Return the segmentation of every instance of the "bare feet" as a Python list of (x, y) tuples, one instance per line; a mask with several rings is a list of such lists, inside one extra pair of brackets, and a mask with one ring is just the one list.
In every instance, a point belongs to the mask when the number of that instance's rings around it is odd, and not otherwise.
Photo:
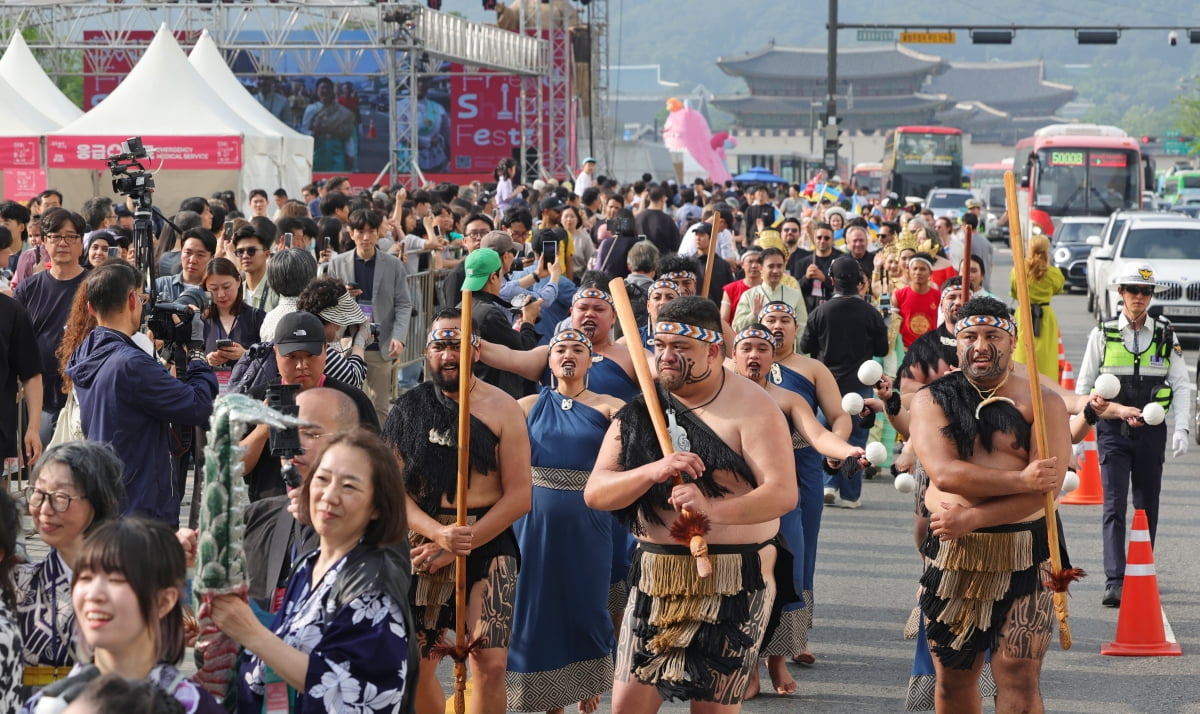
[(793, 656), (793, 661), (801, 666), (810, 667), (814, 665), (816, 661), (815, 655), (809, 651), (805, 651)]
[(797, 684), (794, 679), (787, 670), (785, 657), (779, 656), (772, 656), (767, 658), (767, 664), (768, 672), (775, 690), (780, 696), (786, 696), (794, 694), (797, 690)]
[(746, 692), (742, 701), (747, 701), (757, 696), (760, 692), (760, 677), (758, 669), (758, 663), (756, 662), (749, 679)]

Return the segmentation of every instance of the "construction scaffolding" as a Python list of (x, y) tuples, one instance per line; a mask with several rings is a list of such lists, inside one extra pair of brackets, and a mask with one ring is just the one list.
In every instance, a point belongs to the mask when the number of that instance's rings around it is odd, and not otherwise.
[[(417, 101), (400, 101), (416, 89), (418, 78), (431, 61), (444, 61), (523, 77), (522, 84), (549, 83), (553, 116), (546, 119), (557, 129), (570, 124), (570, 86), (553, 76), (551, 44), (536, 34), (514, 32), (431, 10), (423, 4), (377, 3), (334, 0), (327, 2), (229, 2), (195, 3), (152, 0), (141, 2), (72, 2), (50, 3), (30, 0), (0, 3), (0, 33), (23, 32), (47, 73), (54, 77), (83, 75), (80, 53), (87, 52), (89, 77), (124, 75), (155, 31), (164, 24), (186, 45), (206, 28), (229, 61), (248, 57), (254, 71), (280, 76), (317, 74), (318, 63), (333, 60), (342, 76), (388, 76), (389, 138), (397, 153), (389, 167), (394, 182), (403, 164), (413, 184), (421, 181), (417, 162), (400, 149), (398, 106), (406, 102), (410, 116), (405, 123), (413, 130), (407, 146), (415, 146)], [(539, 162), (536, 173), (562, 175), (567, 163), (565, 147), (548, 147), (546, 131), (521, 136)], [(543, 117), (531, 116), (541, 105), (522, 102), (517, 107), (523, 122), (537, 124)], [(543, 165), (541, 157), (553, 157), (556, 165)], [(295, 66), (283, 71), (285, 54)]]

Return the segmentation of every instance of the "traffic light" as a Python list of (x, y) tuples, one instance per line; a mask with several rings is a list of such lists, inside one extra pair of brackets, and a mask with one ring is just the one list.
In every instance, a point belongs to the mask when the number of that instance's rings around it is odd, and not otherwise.
[(1154, 136), (1143, 135), (1141, 138), (1141, 144), (1147, 144), (1156, 143), (1158, 140), (1158, 138)]

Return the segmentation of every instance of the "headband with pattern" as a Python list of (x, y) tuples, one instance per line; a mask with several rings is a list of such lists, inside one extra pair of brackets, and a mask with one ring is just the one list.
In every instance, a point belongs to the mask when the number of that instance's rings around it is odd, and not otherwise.
[(694, 282), (697, 281), (697, 277), (695, 273), (691, 271), (673, 271), (665, 273), (660, 276), (660, 279), (663, 279), (677, 282), (690, 279)]
[(749, 339), (761, 339), (766, 341), (774, 348), (776, 345), (775, 337), (772, 333), (753, 327), (749, 327), (739, 332), (735, 337), (734, 343), (735, 347), (744, 340)]
[(647, 293), (651, 293), (659, 289), (670, 289), (678, 294), (680, 290), (678, 283), (673, 280), (667, 279), (659, 279), (651, 284)]
[(763, 307), (758, 316), (760, 321), (768, 314), (780, 312), (787, 314), (794, 320), (796, 320), (796, 312), (793, 307), (785, 303), (770, 303)]
[(582, 299), (590, 298), (603, 300), (611, 305), (615, 305), (613, 299), (609, 293), (594, 287), (586, 287), (578, 290), (573, 297), (572, 303), (576, 302)]
[(711, 344), (719, 344), (723, 341), (721, 334), (705, 328), (683, 323), (667, 321), (660, 321), (655, 324), (655, 333), (662, 333), (692, 338)]
[[(427, 347), (436, 342), (443, 341), (461, 343), (462, 331), (457, 328), (432, 329), (427, 338)], [(472, 347), (478, 348), (480, 343), (480, 339), (478, 335), (473, 333), (470, 338)]]
[(566, 328), (555, 333), (548, 343), (552, 346), (560, 342), (572, 341), (581, 343), (590, 351), (593, 349), (591, 340), (581, 331), (571, 328)]
[(1015, 336), (1016, 332), (1016, 327), (1014, 322), (1007, 318), (988, 315), (971, 315), (958, 320), (955, 326), (956, 333), (968, 327), (977, 326), (993, 327), (1003, 329), (1011, 335)]

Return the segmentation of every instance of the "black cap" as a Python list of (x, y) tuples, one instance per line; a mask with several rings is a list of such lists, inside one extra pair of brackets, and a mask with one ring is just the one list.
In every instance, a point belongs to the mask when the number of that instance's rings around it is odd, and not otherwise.
[(552, 195), (545, 198), (539, 203), (539, 209), (543, 212), (549, 210), (558, 211), (560, 212), (567, 207), (565, 203), (556, 196)]
[(862, 268), (858, 261), (852, 257), (848, 256), (843, 256), (836, 259), (832, 264), (830, 268), (830, 275), (835, 282), (846, 281), (852, 281), (857, 282), (861, 279), (862, 273)]
[(313, 314), (305, 311), (300, 311), (287, 314), (279, 321), (275, 331), (275, 343), (276, 351), (281, 355), (287, 355), (297, 351), (305, 351), (312, 355), (324, 354), (326, 341), (325, 336), (324, 326), (320, 318)]

